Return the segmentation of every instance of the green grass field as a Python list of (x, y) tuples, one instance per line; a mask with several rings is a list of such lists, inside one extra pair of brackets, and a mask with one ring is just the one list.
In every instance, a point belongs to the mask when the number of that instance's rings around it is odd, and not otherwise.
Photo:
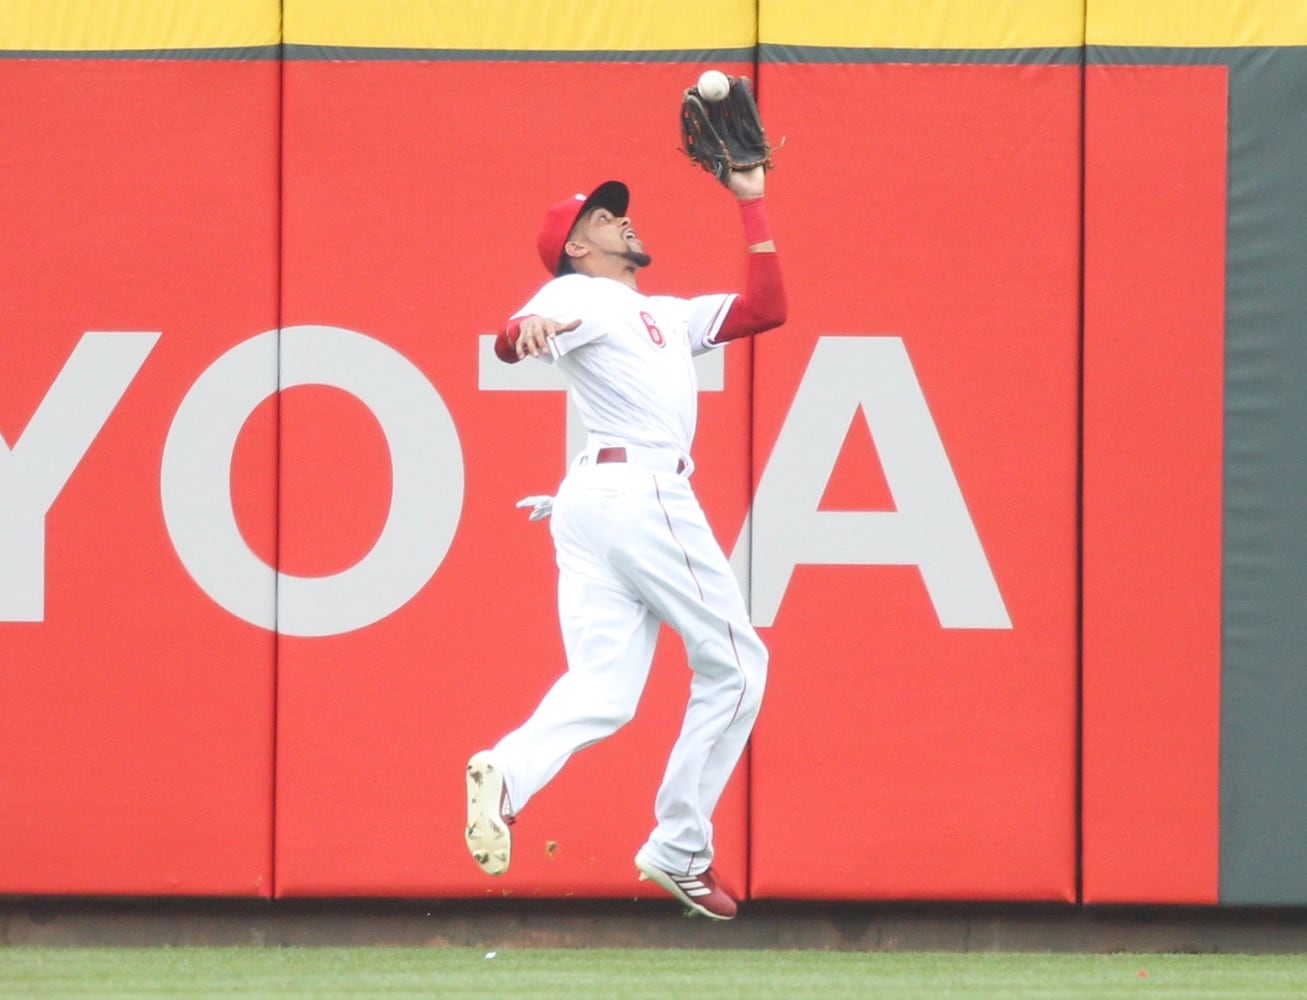
[(676, 1000), (753, 1000), (757, 998), (1104, 998), (1121, 997), (1228, 998), (1298, 998), (1307, 996), (1307, 956), (1242, 956), (1150, 954), (1084, 955), (991, 953), (868, 953), (803, 951), (637, 950), (511, 950), (488, 953), (480, 950), (403, 948), (46, 948), (0, 947), (0, 996), (92, 998), (163, 997), (460, 997), (470, 1000), (545, 998), (672, 998)]

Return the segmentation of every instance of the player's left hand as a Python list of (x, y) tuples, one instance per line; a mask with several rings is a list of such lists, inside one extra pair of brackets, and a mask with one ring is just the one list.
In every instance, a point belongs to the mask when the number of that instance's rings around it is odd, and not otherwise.
[(532, 495), (518, 501), (514, 506), (520, 509), (532, 508), (528, 518), (529, 521), (536, 521), (548, 517), (552, 513), (553, 497), (546, 495)]
[(731, 171), (725, 182), (726, 186), (740, 199), (760, 197), (764, 195), (765, 187), (766, 166), (759, 165), (748, 170)]

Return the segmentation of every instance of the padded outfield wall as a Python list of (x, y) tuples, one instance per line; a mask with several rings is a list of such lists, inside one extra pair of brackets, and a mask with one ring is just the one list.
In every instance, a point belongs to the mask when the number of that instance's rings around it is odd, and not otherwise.
[(1307, 903), (1301, 842), (1307, 675), (1301, 520), (1307, 498), (1296, 433), (1303, 386), (1304, 142), (1307, 14), (1285, 0), (1247, 0), (1198, 17), (1184, 4), (1098, 0), (673, 2), (249, 0), (225, 4), (14, 0), (0, 12), (0, 130), (11, 237), (0, 252), (0, 713), (0, 894), (613, 898), (642, 893), (631, 866), (688, 690), (684, 651), (665, 634), (639, 718), (611, 740), (581, 753), (520, 820), (511, 875), (489, 883), (464, 855), (461, 770), (468, 755), (520, 721), (561, 669), (549, 534), (512, 507), (519, 496), (553, 490), (578, 439), (577, 424), (549, 370), (495, 362), (487, 338), (543, 279), (531, 240), (544, 205), (613, 176), (632, 185), (632, 214), (656, 257), (645, 290), (691, 294), (739, 287), (744, 252), (731, 197), (676, 152), (676, 94), (709, 65), (752, 76), (779, 152), (768, 199), (791, 299), (785, 328), (702, 359), (696, 490), (740, 574), (773, 660), (769, 693), (752, 747), (717, 811), (719, 873), (749, 897), (1235, 903)]

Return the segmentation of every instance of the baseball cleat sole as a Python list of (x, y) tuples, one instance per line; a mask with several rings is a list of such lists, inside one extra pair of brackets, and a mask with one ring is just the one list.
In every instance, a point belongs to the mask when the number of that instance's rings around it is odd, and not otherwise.
[(507, 872), (511, 859), (511, 835), (508, 819), (502, 814), (505, 798), (503, 774), (485, 751), (475, 754), (469, 761), (466, 771), (467, 799), (467, 824), (465, 830), (465, 841), (473, 859), (487, 875), (498, 876)]

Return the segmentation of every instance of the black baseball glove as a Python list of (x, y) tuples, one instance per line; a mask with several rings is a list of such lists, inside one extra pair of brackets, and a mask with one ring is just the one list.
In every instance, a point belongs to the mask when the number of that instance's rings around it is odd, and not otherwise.
[(687, 155), (724, 184), (732, 171), (748, 170), (758, 166), (771, 167), (773, 148), (768, 142), (748, 77), (731, 78), (727, 96), (717, 101), (706, 101), (694, 86), (684, 91), (681, 107), (682, 149)]

